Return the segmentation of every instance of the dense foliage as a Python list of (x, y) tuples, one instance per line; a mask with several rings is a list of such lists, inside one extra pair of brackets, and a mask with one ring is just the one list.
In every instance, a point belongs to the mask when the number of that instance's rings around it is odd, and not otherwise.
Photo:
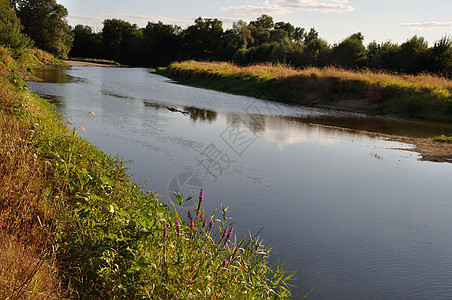
[(36, 46), (40, 49), (45, 50), (60, 58), (66, 58), (72, 46), (73, 36), (72, 30), (65, 19), (68, 15), (68, 11), (63, 5), (57, 4), (56, 0), (11, 0), (11, 4), (22, 24), (24, 33), (34, 40)]
[(0, 44), (14, 50), (14, 55), (17, 56), (24, 50), (29, 48), (33, 45), (33, 41), (24, 34), (22, 32), (22, 27), (21, 23), (19, 19), (13, 10), (12, 10), (8, 0), (0, 0)]
[(199, 17), (193, 24), (185, 29), (175, 25), (149, 22), (145, 28), (140, 28), (125, 21), (116, 19), (105, 20), (102, 31), (97, 33), (87, 26), (77, 25), (73, 30), (75, 38), (74, 45), (69, 55), (73, 57), (91, 57), (115, 60), (125, 64), (149, 66), (164, 66), (174, 61), (191, 59), (213, 61), (232, 61), (244, 65), (261, 62), (280, 62), (299, 67), (312, 66), (327, 66), (331, 65), (349, 68), (368, 68), (415, 74), (427, 72), (452, 77), (452, 38), (445, 36), (430, 47), (424, 37), (414, 36), (401, 44), (386, 42), (379, 44), (374, 41), (367, 45), (363, 45), (364, 37), (360, 32), (351, 35), (340, 42), (332, 45), (319, 37), (319, 33), (312, 27), (309, 31), (285, 22), (274, 22), (271, 16), (263, 15), (248, 24), (241, 20), (234, 23), (231, 29), (224, 30), (221, 20)]

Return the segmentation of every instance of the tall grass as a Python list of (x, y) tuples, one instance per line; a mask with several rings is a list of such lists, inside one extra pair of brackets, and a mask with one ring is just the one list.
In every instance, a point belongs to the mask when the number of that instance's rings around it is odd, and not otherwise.
[(443, 121), (452, 121), (452, 80), (428, 74), (414, 75), (393, 74), (381, 71), (362, 70), (354, 71), (333, 67), (296, 69), (286, 65), (266, 63), (243, 67), (224, 62), (207, 62), (185, 61), (173, 63), (166, 68), (158, 69), (159, 73), (187, 83), (234, 93), (256, 96), (264, 90), (276, 101), (302, 105), (312, 105), (330, 103), (335, 103), (344, 99), (353, 99), (361, 102), (360, 108), (364, 110), (373, 109), (376, 113), (399, 116), (408, 118)]
[[(26, 84), (19, 75), (26, 68), (21, 62), (11, 59), (7, 49), (0, 48), (3, 63), (0, 68), (0, 98), (2, 99), (0, 107), (0, 209), (0, 298), (5, 299), (42, 299), (57, 298), (60, 291), (58, 269), (55, 263), (55, 253), (52, 248), (55, 241), (55, 221), (57, 200), (50, 192), (48, 181), (51, 176), (52, 168), (51, 164), (39, 158), (33, 143), (36, 136), (35, 125), (28, 117), (31, 111), (37, 111), (37, 107), (33, 104), (26, 91)], [(26, 57), (22, 60), (33, 60), (36, 58)]]

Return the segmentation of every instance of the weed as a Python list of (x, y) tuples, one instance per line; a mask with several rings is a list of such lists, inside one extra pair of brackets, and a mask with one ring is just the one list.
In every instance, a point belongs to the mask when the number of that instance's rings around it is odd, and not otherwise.
[(452, 143), (452, 137), (450, 136), (440, 135), (442, 136), (438, 136), (436, 137), (430, 138), (430, 140), (438, 142), (448, 143)]

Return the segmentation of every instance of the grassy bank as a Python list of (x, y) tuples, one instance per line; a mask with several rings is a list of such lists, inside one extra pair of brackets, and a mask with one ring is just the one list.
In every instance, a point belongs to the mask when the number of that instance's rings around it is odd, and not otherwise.
[(350, 71), (333, 67), (296, 69), (279, 65), (265, 64), (242, 67), (229, 63), (221, 62), (206, 62), (187, 61), (174, 63), (165, 68), (157, 69), (158, 73), (189, 84), (239, 94), (254, 96), (259, 96), (264, 91), (273, 100), (285, 103), (337, 108), (355, 111), (364, 111), (407, 118), (451, 122), (452, 118), (452, 81), (447, 79), (429, 75), (398, 75), (381, 72), (363, 71)]
[[(46, 54), (38, 51), (28, 53), (15, 61), (7, 49), (0, 47), (0, 299), (100, 298), (102, 299), (278, 299), (290, 296), (285, 282), (291, 277), (277, 266), (272, 269), (267, 259), (269, 252), (256, 236), (235, 236), (232, 225), (226, 221), (226, 208), (217, 214), (204, 211), (201, 203), (191, 216), (179, 215), (177, 212), (183, 204), (182, 198), (170, 209), (151, 193), (143, 193), (139, 186), (131, 182), (121, 160), (110, 157), (81, 138), (76, 133), (83, 129), (83, 119), (78, 127), (70, 130), (62, 121), (49, 102), (28, 91), (28, 86), (24, 80), (28, 71), (38, 64), (38, 56)], [(87, 111), (87, 122), (96, 115)], [(39, 59), (47, 59), (50, 64), (52, 57), (39, 57)], [(201, 194), (199, 200), (210, 201)]]

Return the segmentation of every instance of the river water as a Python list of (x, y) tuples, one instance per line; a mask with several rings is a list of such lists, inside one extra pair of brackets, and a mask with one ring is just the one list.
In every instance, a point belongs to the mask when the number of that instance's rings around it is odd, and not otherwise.
[[(134, 181), (147, 183), (146, 189), (157, 191), (162, 199), (168, 199), (171, 189), (183, 189), (185, 196), (198, 193), (200, 185), (205, 189), (205, 207), (208, 212), (225, 204), (237, 232), (259, 232), (266, 245), (273, 248), (270, 261), (285, 263), (287, 269), (296, 272), (293, 293), (299, 298), (313, 288), (308, 299), (452, 299), (452, 164), (420, 161), (417, 153), (395, 149), (412, 146), (363, 135), (351, 131), (316, 125), (321, 124), (422, 137), (444, 134), (452, 135), (452, 126), (378, 118), (329, 110), (288, 106), (248, 97), (233, 95), (181, 85), (139, 68), (115, 68), (81, 67), (62, 68), (46, 67), (38, 72), (45, 82), (30, 82), (31, 89), (53, 102), (71, 126), (78, 126), (89, 111), (95, 112), (95, 117), (90, 116), (83, 125), (86, 131), (78, 133), (108, 154), (121, 156), (130, 161), (127, 165)], [(188, 209), (196, 204), (188, 202)]]

